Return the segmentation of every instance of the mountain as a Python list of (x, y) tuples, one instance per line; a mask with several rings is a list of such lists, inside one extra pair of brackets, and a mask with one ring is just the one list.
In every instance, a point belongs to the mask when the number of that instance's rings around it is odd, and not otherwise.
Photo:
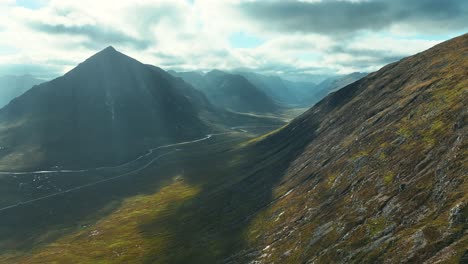
[(318, 84), (311, 83), (307, 82), (294, 82), (285, 80), (284, 83), (289, 89), (293, 93), (296, 95), (297, 100), (294, 104), (305, 107), (309, 107), (313, 105), (321, 100), (331, 92), (338, 90), (366, 76), (368, 73), (359, 73), (357, 72), (346, 75), (330, 77), (326, 79)]
[[(245, 193), (256, 192), (256, 201), (270, 193), (271, 198), (263, 200), (249, 216), (249, 226), (243, 231), (247, 246), (231, 255), (227, 263), (465, 263), (467, 257), (468, 197), (468, 139), (467, 114), (468, 80), (468, 33), (418, 54), (389, 65), (331, 94), (288, 125), (254, 144), (253, 149), (260, 153), (275, 149), (263, 162), (268, 165), (262, 169), (269, 173), (261, 173), (261, 169), (234, 188)], [(268, 183), (272, 188), (262, 194), (257, 191)]]
[[(269, 76), (251, 72), (241, 71), (229, 73), (214, 70), (213, 73), (217, 73), (210, 77), (210, 75), (197, 72), (178, 72), (170, 71), (172, 75), (183, 78), (187, 82), (206, 94), (212, 103), (219, 106), (230, 105), (233, 110), (237, 111), (248, 108), (252, 109), (251, 105), (255, 105), (254, 102), (245, 101), (243, 105), (239, 105), (239, 101), (245, 100), (236, 100), (236, 98), (255, 98), (247, 95), (249, 91), (256, 91), (254, 96), (262, 98), (261, 101), (268, 101), (261, 95), (259, 95), (259, 91), (274, 101), (276, 105), (287, 107), (309, 107), (322, 99), (329, 93), (337, 90), (367, 75), (367, 73), (359, 73), (359, 72), (343, 75), (330, 77), (318, 84), (310, 82), (302, 82), (286, 80), (276, 76)], [(220, 89), (217, 85), (219, 86), (221, 77), (226, 79), (229, 85)], [(258, 112), (271, 112), (274, 107), (267, 107), (267, 109), (255, 109), (249, 111)], [(232, 94), (233, 90), (238, 90), (238, 94)], [(238, 78), (236, 85), (233, 78)], [(239, 75), (246, 79), (241, 81)], [(272, 105), (269, 102), (265, 105)], [(217, 75), (217, 78), (211, 78)]]
[[(104, 182), (81, 182), (82, 177), (24, 175), (20, 176), (0, 175), (2, 201), (16, 191), (28, 199), (0, 209), (0, 263), (230, 263), (467, 263), (468, 183), (467, 96), (468, 78), (468, 33), (423, 52), (388, 65), (345, 87), (332, 93), (287, 125), (258, 137), (251, 137), (246, 133), (218, 135), (212, 142), (179, 145), (180, 150), (155, 163), (145, 165), (143, 172), (126, 177), (111, 178)], [(72, 190), (38, 199), (35, 193), (24, 193), (27, 178), (36, 193), (38, 184), (68, 186)], [(68, 185), (77, 180), (81, 185)], [(161, 153), (173, 153), (170, 148)]]
[(368, 73), (362, 72), (353, 72), (355, 73), (348, 74), (340, 77), (332, 81), (332, 85), (330, 85), (331, 89), (330, 92), (332, 92), (340, 89), (368, 75)]
[(173, 76), (181, 78), (188, 83), (189, 83), (195, 88), (200, 91), (202, 91), (211, 85), (207, 79), (205, 77), (203, 73), (194, 71), (190, 72), (181, 72), (169, 71), (167, 72), (173, 75)]
[(250, 72), (237, 72), (253, 84), (279, 103), (291, 106), (309, 107), (322, 99), (329, 93), (337, 90), (345, 86), (366, 76), (368, 74), (357, 72), (346, 75), (342, 75), (330, 77), (318, 84), (310, 82), (302, 82), (285, 80), (277, 76), (268, 76)]
[(203, 75), (201, 73), (193, 72), (188, 72), (172, 73), (183, 79), (205, 94), (213, 105), (223, 108), (238, 112), (271, 113), (277, 111), (279, 108), (273, 99), (242, 76), (237, 74), (233, 74), (217, 70), (213, 70)]
[(77, 167), (119, 163), (135, 156), (153, 146), (164, 143), (196, 138), (205, 135), (210, 129), (207, 124), (200, 119), (199, 114), (208, 103), (203, 95), (181, 80), (176, 78), (156, 67), (145, 65), (117, 51), (113, 47), (109, 47), (91, 57), (63, 76), (34, 87), (13, 101), (0, 111), (0, 134), (2, 150), (0, 158), (1, 167), (11, 169), (17, 166), (46, 167), (54, 166)]
[(236, 73), (246, 78), (247, 80), (260, 89), (266, 94), (276, 101), (283, 104), (295, 104), (298, 100), (297, 94), (293, 91), (285, 83), (283, 79), (277, 76), (271, 76), (263, 75), (251, 72), (247, 72), (238, 72)]
[(304, 107), (309, 107), (315, 103), (321, 100), (324, 96), (320, 97), (317, 95), (320, 91), (317, 84), (309, 82), (300, 82), (287, 80), (283, 80), (284, 83), (288, 88), (291, 92), (295, 94), (296, 99), (293, 103), (299, 106)]
[(35, 85), (36, 85), (41, 83), (45, 81), (32, 77), (34, 76), (28, 75), (17, 76), (11, 75), (4, 76), (0, 76), (0, 108), (3, 107), (7, 104), (14, 98), (22, 94), (29, 89)]
[(350, 74), (339, 76), (328, 78), (323, 81), (317, 85), (317, 93), (314, 95), (318, 98), (321, 99), (331, 92), (336, 91), (368, 75), (368, 73), (355, 72)]

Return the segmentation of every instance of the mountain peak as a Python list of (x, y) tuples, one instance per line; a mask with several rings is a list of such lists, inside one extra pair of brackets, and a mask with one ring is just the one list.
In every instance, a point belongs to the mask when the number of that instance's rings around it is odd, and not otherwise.
[(113, 46), (110, 46), (106, 47), (106, 48), (101, 51), (103, 52), (117, 52), (117, 51)]
[(216, 69), (214, 69), (210, 71), (205, 75), (219, 75), (217, 76), (222, 75), (226, 75), (227, 73), (223, 71)]
[(109, 46), (104, 49), (96, 53), (87, 59), (81, 64), (76, 67), (71, 71), (74, 71), (78, 69), (82, 69), (84, 67), (89, 67), (89, 65), (99, 65), (100, 68), (111, 70), (115, 68), (111, 67), (107, 67), (107, 66), (119, 64), (119, 65), (126, 64), (134, 64), (139, 62), (128, 56), (118, 51), (112, 46)]
[[(149, 145), (183, 140), (204, 135), (209, 126), (198, 116), (197, 112), (205, 108), (203, 95), (200, 95), (190, 87), (173, 78), (162, 70), (154, 66), (150, 67), (116, 50), (112, 47), (107, 47), (92, 56), (62, 76), (37, 87), (17, 98), (14, 103), (0, 112), (0, 123), (9, 118), (13, 120), (25, 114), (34, 115), (33, 119), (46, 126), (50, 121), (60, 128), (37, 137), (37, 145), (55, 148), (66, 143), (54, 143), (50, 140), (41, 140), (50, 137), (76, 144), (80, 143), (80, 147), (69, 147), (78, 150), (72, 155), (80, 158), (75, 163), (69, 162), (69, 157), (64, 156), (60, 157), (52, 155), (44, 159), (44, 164), (49, 162), (48, 159), (54, 159), (51, 164), (63, 164), (70, 167), (77, 166), (92, 166), (96, 164), (118, 163), (147, 150)], [(27, 128), (37, 126), (32, 122), (19, 129), (36, 130)], [(0, 129), (0, 145), (3, 146), (3, 134), (5, 130)], [(0, 152), (0, 168), (4, 153)], [(171, 120), (165, 117), (171, 115)]]
[(96, 53), (95, 55), (105, 54), (106, 56), (110, 56), (118, 54), (122, 54), (120, 52), (116, 50), (113, 46), (109, 46), (104, 49)]

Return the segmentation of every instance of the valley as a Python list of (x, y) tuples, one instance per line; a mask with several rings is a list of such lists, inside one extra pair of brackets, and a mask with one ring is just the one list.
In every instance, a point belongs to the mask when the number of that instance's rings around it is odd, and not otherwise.
[[(2, 225), (1, 237), (9, 238), (0, 242), (3, 251), (9, 252), (0, 257), (1, 262), (34, 263), (34, 255), (25, 258), (24, 253), (12, 249), (26, 249), (51, 250), (49, 257), (57, 260), (57, 248), (64, 262), (85, 262), (96, 261), (100, 258), (83, 259), (76, 253), (87, 248), (66, 249), (66, 239), (88, 231), (94, 228), (111, 228), (117, 233), (119, 228), (128, 224), (127, 216), (114, 214), (129, 204), (126, 210), (139, 211), (138, 206), (152, 207), (151, 211), (138, 213), (133, 220), (139, 223), (142, 218), (148, 217), (162, 209), (163, 215), (164, 229), (170, 228), (166, 224), (187, 228), (195, 228), (210, 217), (211, 205), (220, 208), (227, 198), (223, 192), (226, 187), (238, 185), (248, 175), (254, 172), (254, 168), (245, 167), (252, 158), (261, 161), (267, 157), (259, 153), (258, 157), (247, 152), (241, 146), (255, 135), (261, 134), (273, 128), (261, 126), (257, 127), (235, 128), (235, 131), (203, 138), (199, 140), (164, 146), (143, 157), (119, 167), (69, 172), (48, 172), (37, 174), (17, 174), (16, 177), (22, 181), (30, 177), (37, 179), (39, 175), (44, 179), (64, 189), (64, 191), (21, 202), (12, 207), (6, 207), (0, 211)], [(107, 250), (120, 251), (123, 258), (116, 260), (120, 263), (132, 263), (131, 259), (137, 254), (142, 258), (151, 246), (151, 253), (148, 258), (161, 252), (153, 251), (152, 243), (162, 243), (157, 241), (148, 241), (140, 236), (140, 230), (128, 229), (129, 233), (120, 235), (118, 239), (126, 242), (116, 249), (114, 244), (117, 237), (104, 237), (102, 242), (110, 246)], [(187, 253), (181, 254), (191, 239), (178, 237), (176, 233), (173, 242), (174, 248), (168, 247), (174, 253), (164, 257), (165, 261), (176, 261)], [(234, 204), (224, 210), (232, 211), (232, 215), (219, 223), (214, 217), (212, 225), (223, 225), (219, 232), (233, 222), (237, 222), (240, 229), (243, 221), (235, 220), (256, 208), (254, 204), (240, 215), (234, 215)], [(228, 247), (242, 242), (240, 237), (234, 237), (229, 242), (227, 237), (221, 238), (227, 243), (222, 246), (224, 253), (220, 255), (209, 252), (200, 257), (200, 261), (213, 261), (227, 253)], [(188, 212), (183, 221), (169, 218), (177, 216), (181, 206)], [(45, 194), (35, 191), (15, 198), (22, 200), (30, 196), (39, 196)], [(119, 218), (111, 221), (113, 226), (102, 226), (102, 218)], [(87, 241), (74, 241), (84, 247), (91, 246)], [(207, 202), (205, 209), (190, 211)], [(179, 235), (194, 237), (198, 234), (186, 230), (192, 233)], [(106, 249), (102, 248), (102, 258), (107, 259)], [(42, 253), (37, 261), (48, 260)], [(133, 248), (132, 243), (141, 244), (142, 248)], [(8, 186), (8, 182), (2, 177), (2, 186)], [(17, 182), (11, 182), (9, 188), (16, 186)], [(72, 250), (64, 255), (64, 251)]]
[[(309, 29), (299, 27), (284, 39), (268, 32), (257, 39), (244, 32), (223, 33), (222, 49), (208, 51), (219, 57), (208, 59), (198, 54), (207, 49), (192, 41), (189, 54), (179, 57), (179, 50), (207, 23), (196, 23), (197, 28), (183, 34), (173, 33), (173, 25), (203, 10), (198, 1), (188, 1), (186, 9), (197, 7), (193, 13), (176, 16), (168, 8), (171, 28), (150, 45), (140, 38), (143, 32), (162, 29), (142, 18), (143, 29), (127, 28), (114, 32), (115, 25), (101, 29), (83, 26), (88, 20), (60, 6), (48, 10), (62, 14), (52, 22), (74, 18), (66, 26), (36, 25), (36, 29), (49, 30), (46, 35), (87, 35), (72, 40), (89, 39), (89, 43), (78, 46), (74, 60), (46, 59), (62, 71), (24, 65), (4, 67), (23, 70), (30, 69), (56, 79), (45, 81), (28, 74), (5, 78), (6, 88), (1, 86), (0, 131), (0, 264), (76, 263), (249, 264), (291, 263), (312, 264), (383, 263), (468, 264), (468, 33), (443, 41), (435, 36), (417, 35), (402, 42), (398, 26), (369, 40), (373, 27), (358, 31), (364, 42), (344, 29), (352, 20), (342, 20), (338, 29), (316, 29), (320, 34), (302, 34)], [(277, 31), (283, 24), (274, 26), (275, 6), (290, 10), (283, 15), (314, 7), (316, 17), (326, 10), (339, 7), (345, 15), (386, 8), (387, 1), (239, 1), (245, 10), (260, 5), (269, 12), (253, 12), (260, 17), (273, 16), (269, 21)], [(178, 40), (163, 52), (158, 42), (174, 36)], [(161, 62), (161, 67), (139, 61), (136, 57)], [(132, 57), (107, 44), (118, 42)], [(285, 21), (289, 28), (297, 18), (310, 16), (308, 12)], [(208, 32), (202, 43), (218, 44)], [(399, 18), (414, 6), (399, 4), (405, 7), (398, 12)], [(90, 40), (111, 38), (98, 53), (102, 43)], [(7, 59), (34, 60), (18, 54)], [(38, 13), (18, 8), (14, 14)], [(240, 41), (257, 47), (235, 47)], [(309, 52), (305, 47), (321, 49), (323, 53)], [(220, 19), (209, 12), (209, 22)], [(426, 13), (442, 7), (422, 8)], [(402, 50), (392, 50), (396, 42)], [(380, 42), (384, 51), (375, 48)], [(365, 10), (355, 9), (370, 4)], [(371, 18), (381, 17), (377, 11)], [(351, 44), (342, 46), (346, 38)]]

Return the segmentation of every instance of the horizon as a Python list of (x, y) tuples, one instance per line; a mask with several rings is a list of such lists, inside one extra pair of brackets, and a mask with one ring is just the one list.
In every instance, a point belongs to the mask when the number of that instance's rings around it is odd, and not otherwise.
[(150, 0), (122, 1), (0, 0), (0, 35), (0, 224), (0, 263), (200, 263), (212, 264), (274, 263), (355, 264), (368, 263), (468, 263), (468, 134), (467, 117), (468, 77), (468, 0)]
[(259, 74), (276, 76), (295, 81), (310, 81), (327, 76), (341, 75), (356, 72), (373, 72), (387, 64), (422, 51), (444, 41), (467, 32), (467, 22), (468, 2), (459, 0), (452, 0), (441, 3), (427, 0), (413, 2), (380, 0), (366, 1), (347, 0), (343, 1), (211, 1), (207, 0), (191, 1), (151, 1), (147, 0), (110, 2), (34, 0), (1, 0), (0, 11), (9, 15), (1, 18), (0, 36), (3, 40), (0, 46), (0, 75), (17, 75), (30, 74), (46, 80), (60, 76), (74, 67), (80, 62), (109, 45), (142, 62), (175, 71), (208, 71), (214, 69), (226, 71), (251, 71)]

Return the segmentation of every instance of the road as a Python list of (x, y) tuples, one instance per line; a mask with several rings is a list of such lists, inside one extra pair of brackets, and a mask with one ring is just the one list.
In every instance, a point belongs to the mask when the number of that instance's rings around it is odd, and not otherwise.
[[(21, 175), (40, 174), (63, 173), (80, 173), (106, 169), (111, 169), (120, 168), (149, 156), (157, 150), (167, 148), (186, 145), (201, 142), (209, 139), (214, 136), (231, 134), (240, 132), (244, 133), (248, 132), (245, 128), (260, 128), (257, 126), (241, 126), (237, 127), (233, 127), (230, 129), (236, 131), (213, 134), (209, 134), (201, 138), (193, 140), (159, 146), (148, 150), (146, 154), (140, 156), (135, 159), (125, 163), (115, 166), (92, 168), (93, 169), (70, 170), (59, 170), (20, 172), (0, 172), (3, 175)], [(93, 186), (127, 176), (131, 174), (139, 172), (145, 169), (161, 158), (176, 152), (180, 149), (175, 149), (159, 155), (140, 167), (128, 172), (104, 179), (75, 187), (33, 199), (0, 208), (0, 212), (15, 208), (60, 195)], [(278, 127), (276, 126), (261, 126), (264, 127)]]
[(132, 163), (146, 157), (150, 155), (155, 151), (160, 149), (189, 144), (200, 142), (209, 139), (213, 136), (222, 134), (235, 133), (233, 132), (227, 132), (225, 133), (213, 134), (209, 134), (202, 138), (194, 140), (165, 145), (159, 146), (155, 148), (149, 149), (145, 154), (140, 156), (135, 159), (116, 166), (106, 166), (94, 168), (87, 169), (73, 170), (44, 170), (38, 171), (20, 172), (16, 172), (0, 171), (0, 175), (21, 175), (40, 174), (63, 173), (79, 173), (95, 171), (95, 170), (110, 169), (122, 167)]

